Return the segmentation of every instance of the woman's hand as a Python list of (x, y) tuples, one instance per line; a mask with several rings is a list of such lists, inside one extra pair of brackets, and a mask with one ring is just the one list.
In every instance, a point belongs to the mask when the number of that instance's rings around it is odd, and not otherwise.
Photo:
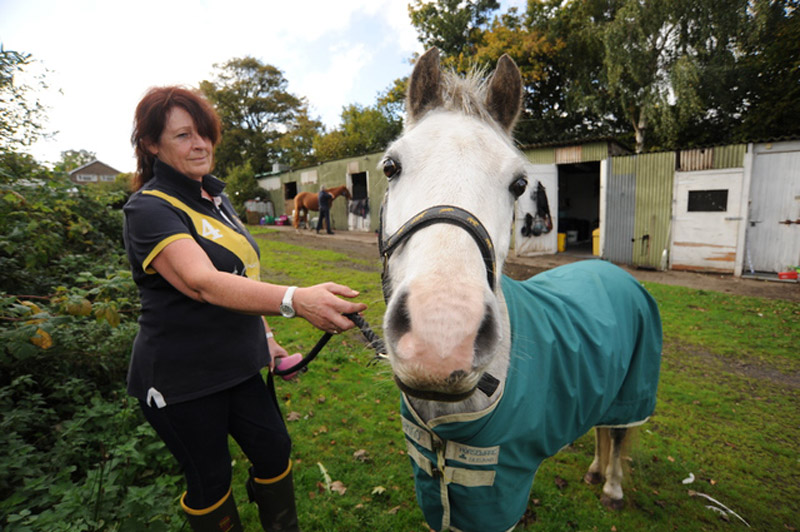
[(359, 292), (343, 285), (329, 282), (309, 287), (301, 287), (296, 290), (293, 297), (293, 305), (297, 314), (319, 329), (334, 334), (353, 328), (355, 324), (342, 315), (361, 312), (367, 308), (366, 304), (347, 301), (341, 298), (353, 298), (358, 296)]
[(270, 372), (273, 372), (278, 362), (278, 359), (283, 358), (289, 356), (287, 351), (276, 341), (274, 337), (270, 337), (268, 340), (268, 345), (271, 358), (269, 365)]

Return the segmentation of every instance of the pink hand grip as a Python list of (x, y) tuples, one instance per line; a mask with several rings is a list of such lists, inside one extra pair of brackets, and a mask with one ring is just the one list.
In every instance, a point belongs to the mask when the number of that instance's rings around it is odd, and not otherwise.
[[(276, 365), (276, 370), (285, 370), (294, 366), (300, 362), (303, 358), (302, 354), (296, 352), (295, 354), (279, 359)], [(285, 375), (280, 376), (285, 380), (289, 380), (293, 378), (299, 372), (295, 372)]]

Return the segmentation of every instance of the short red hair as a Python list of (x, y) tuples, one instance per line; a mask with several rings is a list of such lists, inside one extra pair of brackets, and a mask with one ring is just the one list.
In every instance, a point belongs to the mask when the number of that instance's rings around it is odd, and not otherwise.
[(221, 135), (221, 123), (216, 111), (208, 101), (199, 93), (179, 86), (168, 86), (150, 88), (136, 107), (131, 142), (134, 147), (137, 160), (137, 170), (132, 183), (133, 192), (137, 190), (153, 177), (153, 165), (156, 157), (147, 150), (147, 144), (157, 144), (166, 125), (168, 113), (175, 107), (181, 107), (191, 116), (200, 135), (210, 140), (215, 147), (219, 142)]

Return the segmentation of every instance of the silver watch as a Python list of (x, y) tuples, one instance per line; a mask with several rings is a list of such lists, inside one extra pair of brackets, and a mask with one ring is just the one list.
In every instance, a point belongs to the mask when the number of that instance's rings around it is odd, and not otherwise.
[(290, 286), (286, 291), (283, 297), (283, 299), (280, 305), (280, 311), (281, 315), (287, 318), (291, 318), (295, 317), (296, 313), (292, 303), (293, 299), (293, 295), (298, 286)]

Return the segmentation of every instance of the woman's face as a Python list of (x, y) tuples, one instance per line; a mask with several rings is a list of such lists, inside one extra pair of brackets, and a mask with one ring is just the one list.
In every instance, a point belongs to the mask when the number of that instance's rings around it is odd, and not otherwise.
[(200, 135), (190, 114), (182, 108), (175, 106), (168, 112), (166, 124), (157, 143), (149, 146), (148, 150), (160, 160), (192, 179), (200, 181), (203, 175), (210, 173), (213, 162), (213, 147), (210, 140)]

